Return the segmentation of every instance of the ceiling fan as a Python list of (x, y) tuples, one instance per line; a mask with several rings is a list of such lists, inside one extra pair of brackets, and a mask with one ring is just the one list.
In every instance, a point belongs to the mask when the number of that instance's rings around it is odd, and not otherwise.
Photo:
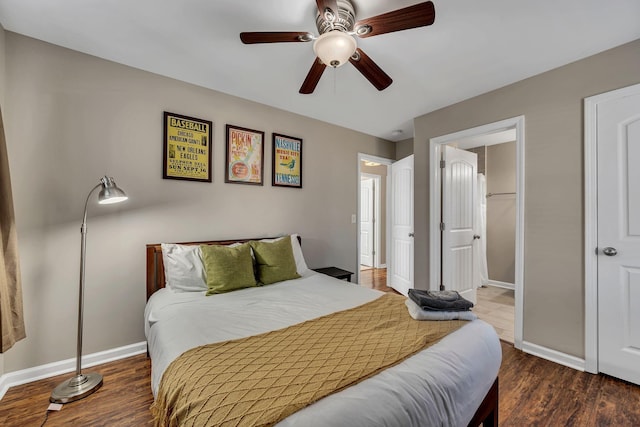
[(435, 16), (434, 4), (429, 1), (361, 20), (355, 21), (355, 9), (349, 0), (316, 0), (318, 11), (316, 18), (316, 25), (320, 35), (316, 36), (309, 32), (242, 32), (239, 37), (244, 44), (289, 42), (309, 42), (314, 41), (313, 48), (317, 56), (299, 91), (302, 94), (309, 94), (314, 91), (326, 67), (338, 68), (349, 61), (380, 91), (385, 89), (392, 83), (392, 79), (369, 57), (358, 47), (354, 36), (362, 38), (434, 24)]

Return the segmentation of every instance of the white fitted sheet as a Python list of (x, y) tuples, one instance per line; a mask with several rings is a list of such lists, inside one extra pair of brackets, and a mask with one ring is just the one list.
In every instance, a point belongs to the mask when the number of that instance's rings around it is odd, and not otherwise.
[[(474, 320), (428, 348), (392, 367), (355, 385), (326, 397), (281, 421), (277, 426), (418, 426), (431, 425), (466, 426), (497, 376), (501, 360), (501, 347), (494, 328), (480, 320)], [(155, 397), (163, 373), (170, 363), (186, 350), (208, 343), (225, 341), (258, 334), (282, 328), (331, 313), (360, 305), (378, 298), (381, 293), (320, 274), (313, 273), (300, 278), (263, 287), (245, 289), (218, 295), (206, 297), (203, 292), (175, 293), (168, 289), (159, 290), (150, 298), (145, 309), (145, 331), (152, 360), (152, 389)]]

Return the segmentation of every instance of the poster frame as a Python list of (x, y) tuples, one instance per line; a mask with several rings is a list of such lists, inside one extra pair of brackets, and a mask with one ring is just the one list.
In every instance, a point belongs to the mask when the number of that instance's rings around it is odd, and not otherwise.
[[(272, 186), (286, 187), (291, 188), (302, 188), (303, 168), (302, 156), (303, 140), (302, 138), (294, 137), (278, 133), (272, 133)], [(299, 183), (290, 184), (277, 182), (276, 177), (277, 169), (276, 165), (278, 155), (276, 147), (276, 141), (278, 138), (282, 138), (294, 141), (299, 143), (299, 148), (297, 156), (298, 161), (299, 177)]]
[[(248, 185), (255, 185), (264, 186), (264, 148), (265, 132), (257, 130), (229, 124), (226, 125), (225, 164), (225, 183), (241, 184)], [(229, 172), (233, 167), (231, 159), (231, 148), (232, 142), (230, 137), (232, 130), (235, 130), (247, 133), (253, 137), (259, 136), (259, 159), (256, 159), (248, 165), (249, 169), (254, 164), (259, 164), (260, 169), (259, 182), (253, 182), (240, 179), (235, 179), (231, 177)], [(251, 143), (254, 147), (251, 148), (255, 149), (255, 143)]]
[[(163, 114), (163, 179), (171, 179), (204, 182), (212, 182), (212, 161), (213, 147), (212, 134), (213, 122), (211, 121), (169, 112), (165, 111)], [(169, 130), (171, 117), (206, 125), (208, 130), (206, 134), (208, 141), (208, 152), (205, 158), (207, 178), (197, 178), (189, 176), (182, 176), (175, 173), (169, 174), (168, 167), (169, 156), (172, 147), (178, 146), (176, 142), (169, 141)]]

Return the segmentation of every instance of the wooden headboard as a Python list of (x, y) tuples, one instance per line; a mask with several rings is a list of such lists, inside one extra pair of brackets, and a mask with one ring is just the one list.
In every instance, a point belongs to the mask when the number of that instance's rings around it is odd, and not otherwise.
[[(162, 243), (146, 244), (146, 285), (147, 301), (151, 295), (160, 289), (165, 287), (165, 278), (161, 244)], [(189, 242), (178, 243), (184, 245), (229, 245), (235, 243), (243, 243), (254, 240), (261, 240), (269, 237), (261, 237), (259, 238), (211, 241)], [(301, 237), (298, 235), (298, 241), (301, 242)]]

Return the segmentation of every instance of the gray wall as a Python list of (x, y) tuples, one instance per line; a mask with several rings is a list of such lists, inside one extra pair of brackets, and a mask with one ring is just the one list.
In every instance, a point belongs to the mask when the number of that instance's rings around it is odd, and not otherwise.
[(386, 239), (387, 235), (386, 228), (386, 214), (387, 186), (387, 165), (371, 166), (366, 166), (363, 161), (361, 165), (361, 172), (381, 176), (380, 203), (380, 217), (378, 221), (380, 225), (381, 235), (377, 237), (380, 238), (380, 264), (386, 264)]
[[(6, 125), (14, 191), (23, 280), (25, 317), (28, 337), (5, 355), (5, 371), (10, 372), (75, 356), (80, 225), (83, 207), (88, 193), (103, 174), (110, 174), (129, 195), (131, 200), (117, 205), (98, 206), (94, 198), (89, 205), (84, 353), (91, 353), (143, 341), (143, 310), (145, 302), (145, 243), (267, 236), (296, 232), (302, 235), (304, 252), (310, 268), (333, 265), (353, 271), (357, 267), (356, 228), (350, 217), (357, 212), (358, 152), (390, 158), (394, 155), (393, 143), (346, 129), (79, 53), (6, 31), (7, 94)], [(213, 162), (213, 183), (162, 180), (162, 111), (166, 111), (214, 121)], [(265, 131), (265, 186), (224, 184), (225, 123)], [(271, 136), (272, 131), (303, 138), (303, 189), (271, 187)]]
[(477, 174), (486, 174), (486, 146), (482, 146), (468, 149), (467, 151), (474, 152), (477, 156)]
[[(515, 284), (515, 246), (516, 224), (516, 198), (515, 194), (495, 195), (486, 199), (487, 213), (487, 254), (488, 276), (489, 280)], [(487, 193), (515, 193), (516, 189), (516, 142), (509, 142), (486, 147), (486, 171)]]
[(401, 141), (395, 142), (395, 160), (399, 160), (409, 156), (413, 153), (413, 147), (414, 139), (410, 138)]
[(640, 39), (630, 43), (422, 116), (415, 119), (414, 153), (415, 157), (415, 284), (428, 283), (429, 270), (429, 207), (429, 139), (435, 137), (521, 115), (525, 115), (525, 165), (524, 340), (578, 357), (584, 357), (583, 193), (583, 98), (640, 82)]

